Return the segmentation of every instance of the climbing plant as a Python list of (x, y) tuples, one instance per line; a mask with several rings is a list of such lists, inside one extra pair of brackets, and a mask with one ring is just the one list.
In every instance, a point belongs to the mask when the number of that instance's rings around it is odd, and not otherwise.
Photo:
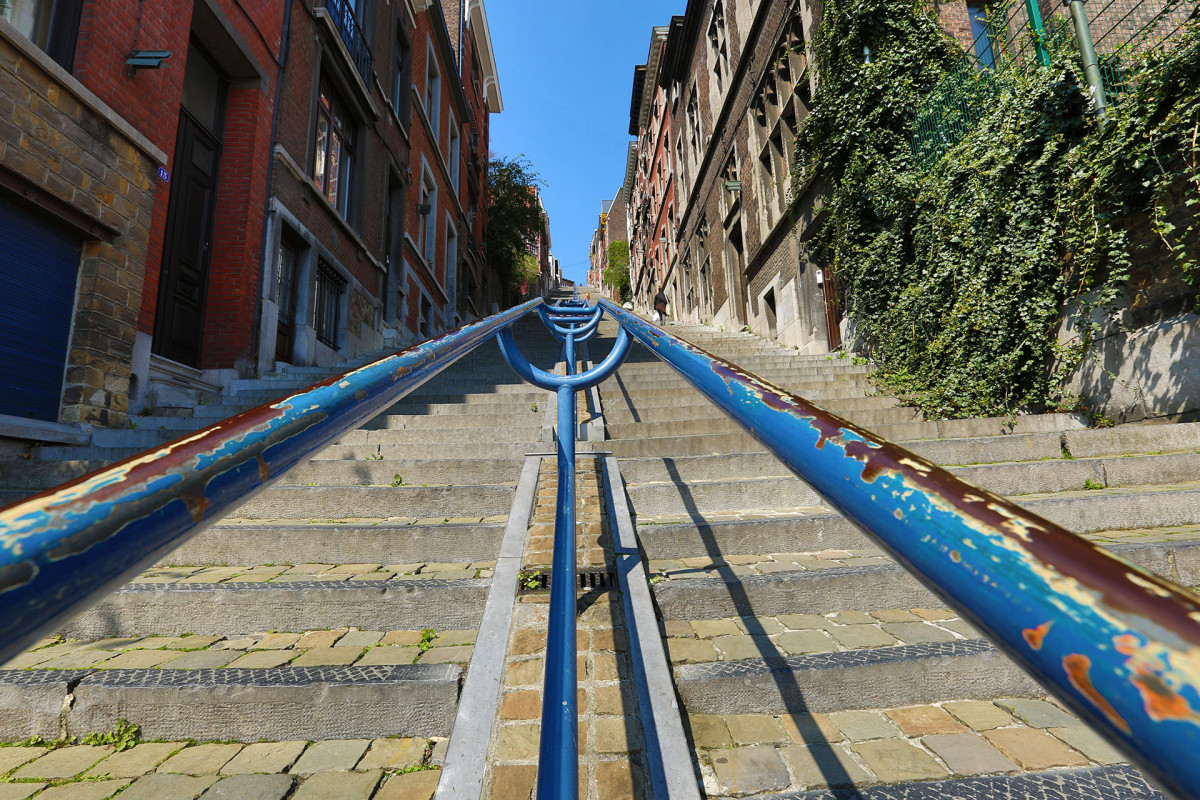
[(613, 289), (621, 299), (628, 299), (631, 295), (631, 285), (629, 267), (630, 260), (628, 242), (623, 240), (619, 240), (610, 243), (607, 250), (607, 265), (602, 276), (605, 284)]
[[(978, 79), (998, 82), (976, 127), (927, 171), (915, 168), (909, 144), (917, 108), (962, 52), (942, 31), (926, 0), (829, 0), (814, 47), (820, 81), (810, 118), (797, 140), (796, 185), (821, 177), (829, 187), (824, 222), (813, 237), (814, 253), (837, 273), (861, 346), (879, 362), (881, 380), (935, 417), (970, 416), (1074, 405), (1061, 388), (1118, 299), (1138, 250), (1122, 221), (1131, 214), (1145, 214), (1174, 261), (1193, 281), (1197, 277), (1195, 199), (1179, 200), (1183, 184), (1197, 189), (1196, 135), (1200, 118), (1197, 30), (1186, 28), (1173, 45), (1128, 59), (1129, 90), (1103, 127), (1091, 116), (1071, 40), (1055, 44), (1051, 67), (997, 70)], [(1059, 341), (1057, 332), (1064, 313), (1076, 313), (1075, 339)]]

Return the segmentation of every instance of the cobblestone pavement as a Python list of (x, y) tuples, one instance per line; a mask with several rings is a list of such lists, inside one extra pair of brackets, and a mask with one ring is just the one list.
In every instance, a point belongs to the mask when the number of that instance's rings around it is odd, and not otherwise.
[[(580, 800), (632, 800), (646, 796), (640, 757), (642, 751), (641, 730), (627, 656), (628, 643), (622, 631), (624, 620), (617, 592), (583, 594), (578, 601), (579, 765)], [(502, 689), (501, 706), (493, 737), (485, 795), (493, 800), (529, 800), (536, 781), (549, 594), (527, 594), (517, 600)], [(578, 511), (577, 530), (578, 564), (584, 568), (612, 565), (607, 527), (599, 512), (599, 475), (592, 461), (581, 454), (577, 475)], [(537, 497), (525, 553), (526, 574), (550, 563), (557, 485), (554, 459), (543, 459)]]
[(421, 663), (469, 663), (476, 635), (475, 630), (371, 631), (344, 628), (293, 633), (255, 633), (225, 636), (195, 635), (112, 638), (95, 641), (77, 641), (58, 638), (47, 639), (3, 665), (3, 669), (109, 669), (113, 668), (166, 669), (267, 668), (289, 666), (361, 666)]
[(688, 722), (699, 758), (705, 788), (710, 796), (868, 785), (1034, 772), (1070, 767), (1084, 767), (1122, 763), (1125, 759), (1078, 719), (1050, 700), (1011, 698), (992, 702), (969, 700), (888, 709), (844, 711), (825, 714), (767, 715), (754, 714), (718, 716), (690, 714)]
[(119, 752), (114, 747), (66, 744), (0, 746), (0, 797), (4, 800), (104, 800), (118, 793), (121, 800), (281, 800), (285, 797), (302, 800), (430, 800), (436, 787), (445, 740), (389, 738), (372, 740), (264, 742), (250, 744), (228, 743), (145, 742)]

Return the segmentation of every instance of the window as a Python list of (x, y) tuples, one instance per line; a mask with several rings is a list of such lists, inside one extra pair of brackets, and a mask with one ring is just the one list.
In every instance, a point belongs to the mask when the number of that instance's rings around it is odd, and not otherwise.
[(717, 0), (714, 4), (708, 32), (709, 54), (710, 66), (714, 76), (715, 86), (718, 95), (723, 92), (729, 73), (727, 34), (723, 0)]
[(422, 293), (420, 300), (420, 315), (418, 323), (419, 331), (422, 335), (429, 339), (433, 334), (432, 307), (430, 300)]
[(407, 118), (409, 87), (410, 48), (398, 22), (397, 24), (393, 58), (393, 81), (391, 97), (391, 104), (397, 115), (407, 126)]
[(318, 263), (315, 297), (314, 324), (317, 340), (331, 348), (337, 349), (341, 300), (347, 281), (322, 259)]
[(461, 158), (460, 147), (460, 136), (456, 119), (453, 114), (450, 113), (447, 154), (448, 166), (451, 178), (451, 188), (455, 194), (459, 191), (460, 162)]
[(351, 170), (354, 146), (352, 124), (341, 99), (326, 81), (321, 84), (316, 127), (316, 146), (314, 151), (313, 180), (323, 195), (344, 217), (348, 217), (351, 197)]
[(458, 259), (458, 235), (453, 223), (447, 217), (446, 225), (445, 248), (445, 283), (446, 293), (453, 305), (457, 297)]
[(277, 260), (276, 279), (276, 296), (280, 319), (290, 319), (294, 309), (294, 286), (297, 258), (297, 249), (286, 236), (281, 236)]
[(986, 68), (994, 68), (998, 55), (996, 47), (996, 31), (994, 25), (988, 23), (988, 3), (980, 2), (968, 2), (967, 7), (970, 20), (974, 51), (979, 64)]
[(0, 16), (14, 26), (20, 33), (28, 38), (68, 72), (72, 70), (82, 4), (82, 0), (7, 0), (0, 3)]
[(435, 140), (438, 139), (440, 112), (440, 100), (441, 96), (440, 75), (436, 61), (432, 51), (433, 47), (431, 42), (427, 53), (426, 76), (426, 86), (424, 104), (427, 117)]
[(436, 184), (427, 169), (423, 167), (419, 202), (417, 211), (421, 218), (418, 225), (418, 249), (429, 264), (434, 263), (435, 253), (436, 210), (437, 200)]

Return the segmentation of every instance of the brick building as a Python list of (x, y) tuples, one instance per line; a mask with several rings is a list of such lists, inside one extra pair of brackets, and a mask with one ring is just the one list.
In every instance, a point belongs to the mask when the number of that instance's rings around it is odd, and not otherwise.
[[(198, 396), (283, 363), (331, 364), (389, 343), (407, 343), (496, 310), (502, 296), (498, 278), (483, 262), (489, 115), (503, 108), (483, 2), (332, 0), (10, 0), (0, 6), (0, 268), (20, 290), (8, 294), (4, 345), (13, 380), (0, 386), (0, 437), (77, 440), (87, 437), (79, 424), (122, 425), (131, 409), (193, 404)], [(28, 264), (51, 252), (55, 263), (34, 274)]]

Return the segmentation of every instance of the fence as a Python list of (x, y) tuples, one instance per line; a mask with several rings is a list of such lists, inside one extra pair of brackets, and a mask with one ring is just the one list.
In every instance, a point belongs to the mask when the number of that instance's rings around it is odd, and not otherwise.
[[(943, 78), (919, 108), (911, 142), (914, 165), (922, 170), (931, 166), (973, 129), (1003, 90), (999, 75), (1006, 70), (1030, 71), (1052, 65), (1052, 53), (1078, 59), (1091, 48), (1077, 38), (1079, 34), (1065, 6), (1056, 8), (1049, 2), (1026, 1), (1020, 4), (1010, 0), (988, 6), (968, 4), (973, 41), (958, 65)], [(1200, 3), (1180, 0), (1097, 0), (1079, 4), (1091, 35), (1103, 90), (1094, 101), (1097, 109), (1117, 102), (1130, 87), (1129, 59), (1141, 51), (1168, 46), (1186, 21), (1200, 12)]]

